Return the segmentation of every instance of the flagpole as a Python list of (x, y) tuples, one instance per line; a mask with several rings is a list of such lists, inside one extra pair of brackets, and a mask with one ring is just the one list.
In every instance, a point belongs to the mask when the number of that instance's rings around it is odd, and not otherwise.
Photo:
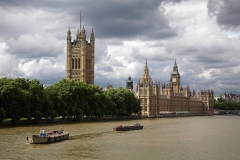
[(80, 10), (80, 30), (81, 28), (81, 8)]

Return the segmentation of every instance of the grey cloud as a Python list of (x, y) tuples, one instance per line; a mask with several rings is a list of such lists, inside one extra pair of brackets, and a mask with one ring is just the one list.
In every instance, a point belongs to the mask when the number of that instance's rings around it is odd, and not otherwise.
[[(116, 79), (116, 77), (109, 77), (113, 71), (114, 67), (123, 69), (126, 67), (115, 58), (113, 53), (108, 53), (108, 46), (115, 47), (124, 46), (126, 41), (135, 41), (146, 42), (146, 46), (132, 49), (129, 53), (124, 53), (125, 59), (128, 63), (135, 62), (140, 63), (144, 66), (145, 59), (147, 58), (152, 79), (167, 83), (174, 63), (174, 58), (177, 58), (180, 73), (184, 73), (181, 78), (183, 85), (188, 84), (192, 86), (196, 84), (207, 89), (213, 86), (217, 86), (215, 81), (210, 78), (219, 78), (219, 87), (232, 87), (227, 82), (240, 85), (236, 81), (232, 81), (230, 77), (240, 78), (233, 69), (237, 70), (239, 59), (236, 55), (239, 51), (236, 38), (233, 43), (225, 36), (219, 40), (224, 42), (219, 44), (215, 38), (211, 41), (207, 41), (210, 37), (204, 37), (197, 42), (198, 35), (185, 39), (181, 39), (181, 36), (177, 37), (177, 31), (179, 34), (179, 27), (172, 28), (169, 21), (174, 20), (176, 12), (172, 12), (173, 19), (171, 19), (164, 8), (163, 3), (169, 3), (166, 5), (174, 5), (184, 0), (150, 0), (146, 1), (132, 0), (72, 0), (68, 1), (64, 0), (21, 0), (2, 0), (0, 3), (0, 13), (1, 17), (0, 30), (0, 44), (5, 44), (9, 47), (6, 54), (11, 54), (7, 62), (12, 61), (11, 57), (15, 57), (16, 66), (4, 66), (2, 61), (0, 65), (0, 76), (5, 75), (9, 77), (13, 75), (21, 76), (32, 71), (33, 66), (43, 65), (29, 77), (40, 75), (41, 82), (47, 84), (53, 84), (61, 78), (65, 76), (64, 70), (65, 58), (64, 48), (68, 26), (71, 26), (72, 38), (75, 38), (76, 32), (79, 27), (79, 10), (82, 9), (82, 22), (85, 26), (86, 32), (88, 39), (93, 26), (96, 38), (95, 59), (95, 84), (105, 87), (108, 82), (115, 87), (121, 86), (125, 87), (125, 83), (128, 77)], [(239, 1), (229, 0), (209, 0), (208, 5), (209, 17), (216, 16), (218, 24), (226, 28), (230, 28), (239, 27), (240, 20), (236, 16), (240, 12), (235, 8), (239, 7)], [(218, 71), (211, 71), (209, 79), (196, 77), (210, 68), (220, 68), (222, 73)], [(38, 64), (39, 59), (44, 59), (41, 57), (45, 57), (51, 62), (47, 68), (44, 68), (45, 64)], [(135, 85), (142, 74), (143, 68), (138, 67), (135, 80), (132, 76)], [(21, 66), (21, 59), (25, 59), (25, 66), (18, 71), (16, 67)], [(36, 59), (37, 63), (31, 66), (26, 61)], [(54, 73), (45, 72), (41, 70), (54, 70)], [(115, 55), (123, 56), (121, 50)], [(188, 23), (184, 24), (179, 20), (180, 25), (192, 25)], [(183, 7), (177, 4), (172, 10), (178, 9), (175, 7)], [(215, 28), (209, 26), (210, 33)], [(202, 44), (200, 43), (206, 39), (206, 43)], [(62, 70), (56, 69), (62, 66)], [(188, 16), (190, 19), (194, 14)], [(183, 61), (184, 57), (188, 61)], [(189, 67), (193, 72), (189, 71)]]
[(111, 85), (115, 88), (122, 87), (126, 87), (125, 85), (128, 77), (125, 78), (127, 79), (121, 79), (117, 80), (113, 78), (115, 77), (111, 78), (107, 78), (104, 76), (98, 73), (96, 73), (95, 76), (95, 84), (100, 86), (104, 88), (107, 88), (107, 84), (109, 83)]
[(216, 16), (217, 23), (223, 27), (224, 28), (230, 28), (235, 29), (240, 27), (240, 9), (239, 11), (240, 5), (240, 1), (238, 0), (209, 0), (208, 3), (207, 7), (208, 7), (210, 17), (211, 16)]
[(58, 39), (55, 38), (50, 36), (29, 35), (23, 35), (18, 38), (19, 39), (10, 38), (7, 42), (6, 44), (8, 49), (6, 50), (11, 54), (18, 56), (17, 57), (25, 58), (29, 58), (48, 57), (57, 57), (58, 55), (63, 53), (64, 43), (59, 43)]
[(115, 45), (115, 46), (119, 45), (123, 45), (123, 41), (119, 39), (113, 39), (115, 38), (112, 39), (107, 41), (108, 44), (111, 45)]
[[(109, 2), (109, 5), (97, 5), (99, 10), (93, 11), (86, 10), (88, 17), (86, 20), (91, 26), (99, 26), (95, 30), (99, 33), (100, 38), (116, 38), (114, 37), (129, 39), (138, 37), (140, 39), (160, 39), (168, 37), (171, 37), (176, 35), (175, 31), (170, 27), (166, 18), (158, 8), (159, 5), (161, 5), (161, 2), (156, 3), (150, 3), (147, 1), (141, 2), (143, 3), (138, 3), (138, 1), (134, 1), (130, 3), (119, 3), (114, 2)], [(96, 15), (98, 16), (96, 20)]]
[(108, 54), (107, 45), (106, 41), (104, 40), (99, 39), (95, 39), (95, 63), (97, 64), (102, 63), (100, 62), (104, 59), (108, 59), (107, 60), (110, 58)]
[[(122, 38), (129, 39), (138, 37), (144, 39), (159, 39), (176, 36), (176, 32), (169, 25), (168, 21), (158, 7), (162, 4), (162, 0), (157, 0), (141, 1), (136, 0), (128, 1), (122, 1), (102, 0), (100, 4), (98, 0), (86, 1), (37, 1), (33, 1), (27, 0), (20, 4), (19, 1), (13, 0), (8, 2), (0, 2), (1, 6), (14, 7), (17, 5), (19, 7), (25, 8), (26, 6), (30, 8), (36, 8), (55, 13), (59, 16), (59, 12), (63, 12), (70, 15), (68, 25), (76, 27), (79, 27), (79, 13), (80, 7), (82, 10), (82, 24), (85, 24), (87, 26), (93, 27), (99, 38)], [(173, 0), (170, 2), (178, 2), (180, 1)]]

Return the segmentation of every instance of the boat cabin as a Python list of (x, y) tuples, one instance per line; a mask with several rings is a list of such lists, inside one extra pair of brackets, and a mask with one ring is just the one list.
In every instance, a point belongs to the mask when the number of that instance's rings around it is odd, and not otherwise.
[(40, 130), (40, 137), (45, 137), (46, 135), (46, 130)]

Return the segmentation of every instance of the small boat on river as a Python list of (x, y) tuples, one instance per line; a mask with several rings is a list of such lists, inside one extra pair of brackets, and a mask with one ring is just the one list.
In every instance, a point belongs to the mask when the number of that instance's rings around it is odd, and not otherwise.
[(143, 129), (143, 126), (138, 123), (136, 123), (136, 124), (128, 126), (123, 126), (120, 124), (113, 128), (114, 131), (125, 131), (136, 130)]
[(27, 137), (27, 141), (31, 144), (37, 144), (50, 143), (60, 141), (66, 139), (68, 139), (69, 135), (69, 133), (62, 130), (57, 130), (51, 131), (47, 133), (46, 134), (46, 130), (40, 130), (40, 134), (29, 136)]

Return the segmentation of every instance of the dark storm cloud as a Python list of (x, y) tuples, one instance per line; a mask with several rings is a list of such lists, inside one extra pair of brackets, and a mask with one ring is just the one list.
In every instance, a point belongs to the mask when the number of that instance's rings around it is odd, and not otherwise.
[[(82, 13), (82, 23), (89, 27), (93, 27), (99, 38), (134, 38), (138, 37), (140, 39), (163, 39), (163, 38), (176, 36), (176, 32), (169, 25), (168, 21), (163, 14), (163, 13), (159, 8), (163, 0), (153, 0), (143, 1), (139, 0), (123, 1), (101, 0), (101, 3), (97, 0), (83, 1), (62, 1), (64, 0), (56, 1), (34, 1), (26, 0), (24, 1), (12, 0), (9, 1), (1, 1), (0, 5), (9, 8), (13, 8), (15, 7), (28, 9), (35, 8), (41, 9), (58, 14), (61, 12), (71, 15), (72, 17), (66, 26), (70, 25), (75, 27), (79, 26), (79, 11), (81, 7)], [(181, 2), (178, 0), (173, 0), (167, 2)]]
[[(1, 20), (0, 27), (0, 40), (7, 43), (9, 53), (23, 57), (42, 57), (40, 56), (57, 57), (56, 53), (60, 53), (62, 49), (56, 50), (59, 45), (55, 38), (59, 39), (59, 41), (65, 41), (66, 33), (68, 26), (71, 26), (73, 40), (80, 24), (80, 8), (82, 11), (82, 25), (84, 24), (88, 35), (92, 27), (98, 39), (110, 39), (107, 44), (115, 43), (121, 45), (123, 40), (131, 40), (135, 39), (144, 40), (150, 40), (167, 38), (176, 36), (176, 31), (169, 26), (169, 23), (163, 13), (163, 9), (159, 9), (163, 0), (157, 0), (141, 1), (137, 0), (127, 1), (122, 1), (102, 0), (100, 4), (98, 0), (85, 1), (85, 0), (76, 1), (78, 0), (67, 1), (63, 0), (54, 1), (41, 0), (43, 1), (33, 0), (24, 0), (20, 2), (19, 0), (11, 0), (7, 1), (0, 1), (0, 14), (4, 15)], [(32, 38), (29, 44), (22, 42), (21, 38), (29, 36), (33, 37), (37, 34), (42, 37), (48, 33), (48, 38), (45, 43), (43, 38), (40, 42), (36, 42), (36, 39)], [(101, 52), (97, 49), (96, 52), (99, 56), (97, 60), (106, 55), (106, 49)], [(168, 2), (181, 2), (179, 1), (173, 0)], [(35, 48), (35, 52), (30, 54), (30, 52)], [(54, 44), (49, 40), (53, 39)], [(107, 47), (101, 46), (100, 48), (105, 48)], [(52, 48), (50, 44), (54, 45)]]
[(160, 39), (173, 36), (177, 33), (170, 27), (167, 20), (161, 11), (158, 7), (161, 5), (161, 1), (141, 1), (141, 3), (138, 1), (131, 1), (128, 3), (124, 3), (117, 1), (109, 1), (108, 3), (94, 4), (91, 5), (93, 9), (97, 9), (95, 11), (91, 10), (82, 11), (88, 16), (85, 20), (89, 25), (98, 27), (95, 30), (101, 38), (113, 38), (115, 37), (131, 39), (131, 38), (148, 39), (151, 37), (153, 39)]
[(239, 28), (240, 26), (240, 1), (238, 0), (209, 0), (207, 6), (209, 11), (209, 15), (211, 16), (215, 15), (218, 23), (220, 25), (224, 28)]

